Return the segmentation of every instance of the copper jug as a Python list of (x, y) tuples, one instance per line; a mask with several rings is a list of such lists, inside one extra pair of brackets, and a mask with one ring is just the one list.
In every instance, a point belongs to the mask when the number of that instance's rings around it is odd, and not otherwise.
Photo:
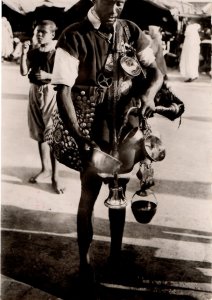
[(118, 147), (118, 151), (119, 157), (118, 157), (122, 164), (119, 170), (119, 174), (123, 173), (127, 173), (131, 171), (136, 163), (137, 163), (145, 158), (144, 137), (144, 136), (140, 128), (136, 127), (131, 130), (125, 137), (119, 145)]

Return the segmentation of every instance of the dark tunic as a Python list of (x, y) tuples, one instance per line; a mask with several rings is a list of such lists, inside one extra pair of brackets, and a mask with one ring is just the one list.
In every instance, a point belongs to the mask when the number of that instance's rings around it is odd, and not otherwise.
[[(79, 68), (79, 75), (76, 81), (76, 85), (97, 85), (96, 80), (97, 76), (102, 69), (105, 63), (108, 53), (109, 49), (111, 45), (104, 37), (98, 34), (98, 32), (89, 21), (87, 17), (83, 22), (77, 23), (71, 25), (63, 32), (58, 41), (57, 46), (65, 50), (80, 61)], [(123, 41), (126, 42), (134, 47), (137, 53), (144, 49), (149, 45), (149, 41), (143, 32), (139, 29), (137, 25), (131, 22), (126, 20), (126, 24), (127, 24), (130, 31), (130, 37), (129, 41), (125, 33), (123, 36)]]
[[(99, 73), (103, 71), (105, 63), (111, 48), (111, 43), (96, 30), (87, 18), (83, 22), (73, 24), (66, 29), (62, 34), (59, 39), (56, 47), (60, 47), (74, 57), (79, 60), (79, 69), (75, 84), (72, 90), (73, 92), (72, 97), (77, 115), (78, 121), (83, 133), (96, 142), (103, 151), (110, 152), (112, 147), (114, 135), (113, 134), (113, 129), (115, 126), (118, 134), (123, 122), (125, 113), (130, 107), (136, 105), (132, 100), (133, 85), (129, 94), (121, 97), (115, 106), (115, 109), (108, 96), (107, 91), (103, 91), (104, 97), (99, 102), (99, 95), (102, 91), (98, 88), (97, 79)], [(125, 20), (129, 32), (128, 36), (123, 29), (120, 37), (122, 41), (131, 45), (137, 53), (143, 50), (149, 45), (149, 41), (145, 35), (135, 23)], [(139, 121), (137, 117), (131, 116), (126, 128), (129, 132), (131, 128), (139, 125)], [(92, 98), (96, 98), (95, 109), (92, 105)], [(80, 90), (86, 93), (81, 98)], [(119, 66), (118, 72), (123, 72)], [(60, 107), (60, 102), (57, 106)]]
[(54, 49), (50, 51), (46, 52), (43, 52), (38, 49), (40, 48), (36, 48), (31, 50), (30, 50), (27, 55), (27, 58), (29, 62), (29, 65), (30, 71), (28, 75), (29, 81), (37, 85), (42, 85), (50, 83), (51, 80), (49, 79), (41, 80), (37, 80), (35, 76), (36, 73), (40, 70), (42, 70), (48, 73), (52, 73), (53, 69), (55, 53), (55, 51)]

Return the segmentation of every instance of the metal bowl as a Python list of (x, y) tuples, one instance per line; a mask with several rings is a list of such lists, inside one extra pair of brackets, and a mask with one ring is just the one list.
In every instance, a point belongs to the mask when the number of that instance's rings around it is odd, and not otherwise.
[(157, 136), (153, 134), (151, 134), (145, 139), (144, 143), (145, 149), (147, 153), (147, 155), (152, 159), (150, 160), (157, 161), (161, 161), (165, 158), (166, 154), (166, 152), (165, 148), (162, 143), (161, 139)]
[(122, 163), (117, 159), (106, 153), (100, 150), (100, 149), (95, 148), (93, 149), (92, 160), (93, 165), (97, 170), (97, 172), (102, 173), (114, 174), (116, 171), (117, 173), (120, 168)]

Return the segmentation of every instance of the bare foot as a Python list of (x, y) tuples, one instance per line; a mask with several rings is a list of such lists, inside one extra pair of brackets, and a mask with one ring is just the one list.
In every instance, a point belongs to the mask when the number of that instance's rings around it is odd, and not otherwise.
[(51, 173), (48, 171), (41, 171), (36, 175), (31, 177), (29, 180), (30, 183), (34, 183), (41, 182), (45, 180), (51, 176)]
[(57, 194), (63, 194), (65, 190), (65, 187), (61, 185), (61, 183), (60, 182), (56, 180), (52, 180), (52, 186), (54, 190)]

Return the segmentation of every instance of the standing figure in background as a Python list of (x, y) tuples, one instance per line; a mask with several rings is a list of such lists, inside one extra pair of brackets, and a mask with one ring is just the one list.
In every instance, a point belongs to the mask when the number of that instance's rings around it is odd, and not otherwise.
[(2, 62), (5, 59), (9, 58), (14, 49), (13, 48), (13, 34), (11, 26), (9, 22), (6, 17), (2, 17), (2, 50), (1, 48)]
[(185, 37), (182, 49), (180, 60), (180, 72), (183, 77), (186, 78), (185, 82), (191, 82), (195, 80), (199, 77), (199, 66), (200, 44), (200, 39), (199, 32), (201, 27), (200, 24), (190, 21), (186, 28), (185, 33)]
[(212, 45), (212, 41), (211, 37), (212, 29), (208, 27), (205, 27), (203, 30), (203, 34), (200, 46), (200, 51), (202, 58), (202, 62), (200, 62), (200, 72), (204, 74), (205, 73), (211, 77), (212, 77), (211, 69), (212, 69), (211, 57)]
[(166, 62), (164, 57), (162, 39), (162, 35), (160, 31), (160, 27), (151, 25), (149, 27), (149, 34), (151, 38), (151, 45), (153, 52), (155, 56), (157, 65), (161, 72), (164, 76), (164, 79), (167, 80), (168, 78), (167, 73), (167, 69)]
[(20, 59), (22, 52), (22, 43), (18, 37), (16, 37), (13, 39), (14, 45), (14, 50), (11, 54), (10, 57), (10, 61), (13, 61), (17, 63), (18, 64), (20, 63)]
[[(56, 107), (56, 97), (54, 89), (51, 82), (55, 53), (55, 44), (53, 40), (55, 36), (56, 26), (54, 22), (49, 20), (42, 20), (37, 27), (37, 39), (39, 46), (31, 50), (29, 40), (23, 43), (20, 65), (20, 69), (21, 75), (25, 76), (28, 75), (30, 83), (28, 114), (28, 124), (31, 138), (37, 141), (42, 165), (41, 171), (36, 175), (29, 179), (29, 183), (35, 183), (52, 176), (52, 185), (55, 192), (59, 194), (64, 192), (64, 188), (60, 186), (58, 171), (58, 163), (51, 152), (48, 145), (44, 140), (44, 133), (50, 124), (50, 118)], [(52, 175), (49, 173), (48, 164), (49, 153), (50, 153), (50, 157), (52, 169)]]

